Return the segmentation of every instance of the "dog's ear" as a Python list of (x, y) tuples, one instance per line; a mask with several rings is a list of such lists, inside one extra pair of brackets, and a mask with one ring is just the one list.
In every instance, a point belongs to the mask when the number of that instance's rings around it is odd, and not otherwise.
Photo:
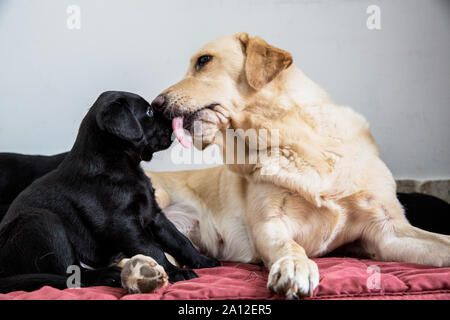
[(248, 83), (254, 90), (259, 90), (272, 80), (282, 71), (290, 66), (293, 60), (291, 54), (283, 50), (270, 45), (261, 38), (259, 37), (249, 37), (247, 33), (240, 33), (238, 36), (245, 49), (246, 54), (245, 71)]
[(97, 114), (96, 119), (97, 123), (100, 128), (124, 140), (132, 142), (139, 142), (143, 137), (143, 130), (136, 117), (130, 110), (126, 99), (118, 98), (113, 101), (103, 106)]

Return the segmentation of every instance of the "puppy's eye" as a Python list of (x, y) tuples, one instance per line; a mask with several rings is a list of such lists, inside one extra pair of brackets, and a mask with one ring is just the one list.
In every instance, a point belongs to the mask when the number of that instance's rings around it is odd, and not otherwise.
[(146, 114), (148, 117), (152, 117), (153, 115), (153, 111), (151, 107), (148, 107), (146, 113)]
[(199, 70), (205, 65), (212, 60), (213, 57), (210, 55), (203, 55), (198, 58), (196, 63), (195, 68), (197, 71)]

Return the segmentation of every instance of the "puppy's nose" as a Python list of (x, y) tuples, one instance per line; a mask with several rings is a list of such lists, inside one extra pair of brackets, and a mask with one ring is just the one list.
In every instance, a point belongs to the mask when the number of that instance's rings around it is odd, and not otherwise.
[(162, 109), (164, 106), (166, 102), (166, 95), (164, 94), (160, 94), (152, 101), (151, 106), (156, 109)]

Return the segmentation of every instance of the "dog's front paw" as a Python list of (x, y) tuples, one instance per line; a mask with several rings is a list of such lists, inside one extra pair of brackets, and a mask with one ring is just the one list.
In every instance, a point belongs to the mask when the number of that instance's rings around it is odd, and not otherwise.
[(163, 267), (156, 262), (153, 258), (142, 255), (136, 255), (130, 259), (123, 265), (121, 275), (122, 286), (127, 289), (131, 293), (150, 293), (168, 284), (168, 277)]
[(267, 287), (273, 292), (284, 295), (289, 299), (297, 298), (308, 295), (312, 296), (314, 289), (319, 285), (319, 273), (318, 268), (315, 262), (307, 258), (291, 257), (282, 257), (273, 264), (270, 270)]
[(210, 268), (219, 266), (222, 264), (217, 259), (203, 255), (200, 255), (194, 262), (192, 266), (192, 267), (196, 269), (203, 268)]

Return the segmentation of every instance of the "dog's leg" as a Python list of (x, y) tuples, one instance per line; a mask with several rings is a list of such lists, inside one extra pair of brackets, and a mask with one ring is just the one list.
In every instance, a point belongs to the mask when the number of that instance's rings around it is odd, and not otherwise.
[(199, 253), (192, 244), (187, 237), (184, 236), (165, 215), (162, 211), (160, 211), (155, 213), (149, 226), (151, 228), (151, 232), (157, 237), (158, 241), (163, 248), (163, 250), (174, 256), (181, 264), (190, 266), (194, 268), (202, 268), (219, 266), (220, 262), (213, 258), (208, 257)]
[(155, 195), (155, 199), (160, 208), (164, 209), (165, 208), (170, 205), (170, 197), (166, 190), (163, 188), (155, 184), (153, 184), (153, 187), (155, 191), (154, 193)]
[(442, 267), (443, 266), (450, 266), (450, 236), (442, 235), (422, 230), (412, 226), (406, 219), (403, 214), (403, 210), (396, 198), (390, 200), (383, 203), (377, 202), (373, 203), (369, 212), (364, 212), (365, 220), (362, 227), (362, 236), (361, 241), (363, 248), (371, 258), (386, 261), (409, 262)]
[(267, 285), (269, 289), (279, 294), (283, 294), (290, 298), (296, 298), (301, 295), (312, 295), (314, 290), (319, 283), (319, 272), (316, 263), (308, 258), (303, 247), (293, 240), (285, 223), (279, 218), (273, 218), (258, 222), (252, 227), (253, 238), (256, 249), (267, 267), (270, 271)]
[(393, 223), (389, 226), (381, 225), (372, 228), (376, 231), (365, 237), (364, 247), (371, 257), (378, 260), (416, 263), (441, 267), (450, 266), (450, 236), (442, 235), (433, 233), (416, 228), (407, 223)]

